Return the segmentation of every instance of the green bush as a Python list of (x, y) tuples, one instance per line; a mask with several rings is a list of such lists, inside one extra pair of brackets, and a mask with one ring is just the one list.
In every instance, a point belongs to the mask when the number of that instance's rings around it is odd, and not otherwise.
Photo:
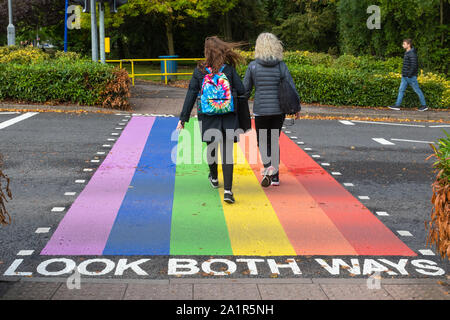
[[(105, 65), (82, 59), (77, 53), (69, 52), (57, 52), (51, 56), (38, 49), (33, 48), (7, 47), (0, 47), (0, 100), (7, 100), (42, 103), (46, 102), (69, 103), (84, 105), (101, 105), (105, 107), (123, 109), (129, 108), (128, 100), (129, 94), (129, 81), (124, 80), (123, 74), (126, 70), (118, 70), (109, 65)], [(120, 88), (120, 90), (112, 90), (111, 88)]]
[[(401, 78), (402, 58), (390, 58), (386, 60), (377, 59), (371, 56), (363, 56), (357, 57), (350, 55), (343, 55), (337, 58), (323, 53), (313, 53), (305, 51), (297, 51), (293, 52), (285, 52), (284, 59), (289, 68), (301, 97), (302, 103), (316, 103), (332, 105), (377, 106), (385, 106), (392, 105), (396, 99)], [(428, 73), (419, 75), (418, 80), (427, 100), (427, 104), (432, 108), (450, 108), (450, 82), (444, 76)], [(420, 104), (417, 96), (409, 86), (402, 103), (406, 107), (416, 107)], [(254, 57), (252, 52), (243, 52), (247, 65)], [(244, 76), (247, 67), (243, 65), (237, 68), (240, 75)]]

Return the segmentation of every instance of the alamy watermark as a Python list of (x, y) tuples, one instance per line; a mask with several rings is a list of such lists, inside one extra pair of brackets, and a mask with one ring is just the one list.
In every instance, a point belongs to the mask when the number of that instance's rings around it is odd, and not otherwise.
[(377, 29), (381, 29), (381, 10), (379, 6), (375, 5), (372, 5), (367, 8), (367, 14), (371, 14), (367, 20), (366, 24), (368, 29), (372, 30)]

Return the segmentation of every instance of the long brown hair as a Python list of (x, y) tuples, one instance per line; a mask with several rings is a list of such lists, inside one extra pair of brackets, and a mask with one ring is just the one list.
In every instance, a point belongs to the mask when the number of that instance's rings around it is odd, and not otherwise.
[(216, 36), (206, 37), (204, 47), (205, 60), (199, 62), (198, 67), (203, 71), (205, 67), (211, 67), (213, 72), (214, 73), (218, 73), (222, 65), (226, 63), (234, 67), (242, 61), (243, 61), (243, 57), (239, 53), (233, 50), (243, 45), (243, 43), (227, 42), (222, 40)]

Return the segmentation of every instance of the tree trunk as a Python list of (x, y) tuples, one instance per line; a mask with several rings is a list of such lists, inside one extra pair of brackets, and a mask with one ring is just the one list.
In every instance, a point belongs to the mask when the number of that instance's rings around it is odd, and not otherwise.
[(174, 45), (173, 34), (173, 21), (171, 17), (168, 17), (166, 21), (166, 32), (168, 44), (169, 55), (175, 55)]
[(224, 37), (226, 41), (232, 41), (232, 33), (231, 24), (230, 13), (228, 10), (224, 15)]

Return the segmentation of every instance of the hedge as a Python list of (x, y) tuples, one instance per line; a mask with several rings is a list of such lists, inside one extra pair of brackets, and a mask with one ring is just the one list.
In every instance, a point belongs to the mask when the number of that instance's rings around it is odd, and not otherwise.
[[(396, 100), (402, 74), (397, 73), (401, 68), (402, 59), (394, 58), (384, 61), (375, 59), (371, 57), (364, 57), (342, 56), (336, 59), (326, 54), (322, 54), (299, 52), (287, 52), (284, 59), (289, 68), (303, 103), (316, 103), (328, 105), (367, 106), (386, 106), (393, 105)], [(427, 105), (431, 108), (450, 108), (450, 81), (439, 75), (429, 73), (419, 75), (418, 81), (427, 101)], [(413, 108), (420, 106), (419, 99), (412, 89), (408, 86), (403, 102), (403, 107)], [(243, 78), (247, 67), (241, 64), (238, 68), (239, 73)], [(247, 63), (251, 61), (252, 53), (242, 53)], [(397, 72), (388, 72), (392, 70)]]
[(56, 53), (53, 57), (37, 49), (23, 48), (10, 49), (0, 48), (0, 100), (7, 100), (42, 103), (46, 102), (69, 103), (92, 106), (99, 105), (105, 107), (125, 110), (130, 109), (128, 100), (129, 94), (129, 78), (125, 69), (116, 69), (110, 66), (82, 59), (75, 53)]

